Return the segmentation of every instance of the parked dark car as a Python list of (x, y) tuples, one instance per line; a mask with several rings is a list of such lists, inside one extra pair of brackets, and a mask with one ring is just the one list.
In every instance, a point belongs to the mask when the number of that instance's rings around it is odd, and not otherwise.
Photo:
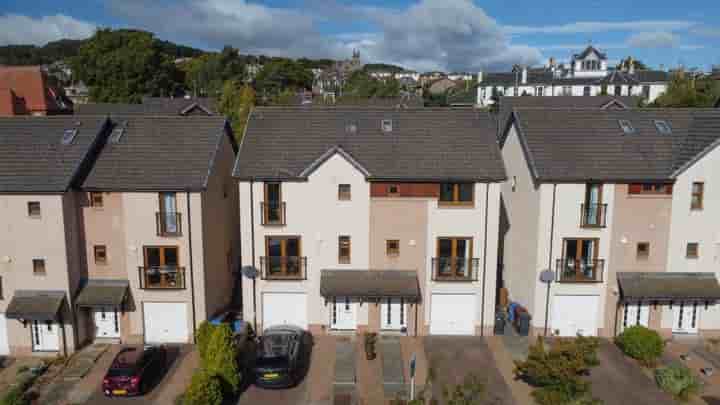
[(106, 396), (130, 396), (141, 395), (147, 392), (154, 382), (160, 379), (165, 369), (167, 353), (164, 346), (133, 346), (122, 348), (113, 361), (103, 380), (102, 386), (103, 392)]
[(287, 325), (267, 328), (257, 342), (257, 356), (254, 367), (255, 379), (255, 385), (265, 388), (290, 388), (301, 382), (308, 370), (312, 348), (312, 337), (309, 333), (298, 327)]

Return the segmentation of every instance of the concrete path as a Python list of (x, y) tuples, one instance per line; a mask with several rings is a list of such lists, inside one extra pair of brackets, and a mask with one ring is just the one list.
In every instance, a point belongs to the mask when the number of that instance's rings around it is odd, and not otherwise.
[[(694, 399), (696, 404), (720, 405), (720, 355), (712, 352), (706, 349), (702, 342), (696, 342), (690, 343), (675, 340), (668, 343), (665, 348), (665, 363), (677, 362), (685, 365), (693, 371), (703, 384), (702, 391), (699, 398)], [(711, 376), (704, 375), (700, 370), (707, 367), (715, 369)]]
[(534, 400), (531, 395), (533, 388), (526, 383), (515, 378), (514, 371), (515, 367), (514, 360), (523, 360), (527, 357), (521, 357), (522, 345), (518, 345), (515, 339), (510, 340), (515, 344), (512, 351), (507, 348), (505, 344), (507, 341), (504, 336), (490, 336), (486, 338), (487, 344), (491, 352), (498, 370), (508, 385), (515, 400), (518, 404), (533, 404)]
[(337, 402), (341, 403), (349, 400), (351, 401), (356, 397), (357, 381), (357, 356), (356, 339), (345, 336), (337, 337), (335, 349), (335, 358), (332, 394), (333, 402)]
[[(355, 351), (356, 351), (357, 377), (357, 396), (360, 404), (365, 405), (381, 405), (385, 403), (385, 394), (383, 385), (382, 352), (377, 350), (377, 357), (373, 360), (367, 360), (364, 348), (363, 340), (361, 337), (357, 339)], [(336, 402), (337, 405), (348, 403), (343, 401)]]
[(380, 336), (378, 340), (378, 347), (382, 364), (383, 387), (386, 399), (395, 399), (399, 397), (405, 397), (409, 394), (405, 382), (403, 370), (403, 362), (401, 346), (399, 336)]

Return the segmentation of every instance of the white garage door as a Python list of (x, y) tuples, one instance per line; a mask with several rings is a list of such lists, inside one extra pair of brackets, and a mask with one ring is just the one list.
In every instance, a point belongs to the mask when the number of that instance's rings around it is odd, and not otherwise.
[(9, 353), (8, 337), (7, 330), (7, 321), (4, 313), (0, 313), (0, 355), (8, 355)]
[(147, 302), (143, 304), (144, 317), (145, 339), (146, 343), (188, 343), (189, 338), (188, 323), (188, 308), (186, 303), (169, 303)]
[(599, 300), (599, 296), (595, 295), (554, 295), (552, 303), (552, 311), (551, 324), (552, 331), (560, 336), (567, 336), (571, 337), (579, 334), (585, 336), (596, 336), (598, 327)]
[(431, 318), (430, 333), (438, 335), (475, 335), (476, 296), (472, 294), (432, 294), (431, 301)]
[(307, 317), (307, 295), (303, 293), (263, 293), (263, 323), (262, 327), (265, 328), (276, 325), (294, 325), (306, 329), (308, 324)]

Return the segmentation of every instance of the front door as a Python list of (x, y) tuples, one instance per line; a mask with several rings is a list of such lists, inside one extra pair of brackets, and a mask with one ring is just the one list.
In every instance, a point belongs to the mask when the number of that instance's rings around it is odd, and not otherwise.
[(400, 330), (407, 327), (407, 317), (406, 306), (403, 299), (399, 298), (387, 298), (382, 301), (380, 308), (381, 310), (381, 329), (388, 330)]
[(647, 304), (633, 303), (629, 303), (624, 306), (623, 316), (623, 320), (622, 329), (633, 326), (640, 326), (649, 327), (649, 307)]
[(31, 328), (33, 351), (59, 351), (60, 335), (59, 326), (57, 323), (40, 321), (32, 321)]
[(331, 324), (333, 329), (344, 330), (355, 330), (357, 325), (356, 312), (356, 303), (354, 303), (347, 297), (336, 297), (333, 301), (331, 317)]
[(111, 309), (97, 309), (93, 311), (96, 334), (96, 338), (120, 338), (118, 313), (116, 311)]
[(686, 302), (682, 302), (678, 304), (676, 302), (673, 306), (673, 326), (672, 333), (689, 334), (696, 334), (698, 331), (698, 318), (699, 312), (697, 303)]

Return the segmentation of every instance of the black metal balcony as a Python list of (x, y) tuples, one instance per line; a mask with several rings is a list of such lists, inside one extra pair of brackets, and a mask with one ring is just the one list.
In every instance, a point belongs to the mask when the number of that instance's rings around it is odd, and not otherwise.
[(262, 225), (267, 225), (282, 226), (286, 225), (286, 202), (261, 202), (262, 221)]
[(161, 211), (156, 213), (156, 231), (158, 236), (182, 236), (182, 225), (181, 214), (177, 212), (165, 212)]
[(307, 258), (298, 256), (265, 256), (260, 258), (261, 270), (261, 277), (265, 280), (306, 280), (306, 268)]
[(604, 259), (559, 259), (556, 261), (557, 271), (557, 281), (563, 283), (599, 283), (603, 282), (604, 263)]
[(468, 282), (477, 281), (478, 277), (479, 260), (475, 258), (471, 259), (460, 257), (437, 257), (432, 259), (432, 281)]
[(607, 204), (581, 204), (581, 221), (580, 225), (584, 228), (606, 228), (606, 220)]
[(185, 277), (185, 267), (169, 266), (161, 266), (157, 267), (138, 267), (140, 286), (141, 289), (154, 290), (177, 290), (186, 288)]

